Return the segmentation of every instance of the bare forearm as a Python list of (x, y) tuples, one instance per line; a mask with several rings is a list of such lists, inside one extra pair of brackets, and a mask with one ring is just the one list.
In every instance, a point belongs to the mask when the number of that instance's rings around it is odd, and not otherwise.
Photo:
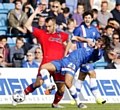
[(79, 42), (88, 42), (88, 40), (84, 38), (76, 36), (75, 36), (71, 39), (74, 40), (75, 40)]
[(69, 41), (66, 47), (64, 54), (64, 56), (66, 56), (72, 44), (72, 43), (73, 42)]
[(29, 18), (25, 24), (25, 26), (28, 30), (28, 27), (32, 25), (33, 20), (35, 17), (37, 13), (35, 11)]

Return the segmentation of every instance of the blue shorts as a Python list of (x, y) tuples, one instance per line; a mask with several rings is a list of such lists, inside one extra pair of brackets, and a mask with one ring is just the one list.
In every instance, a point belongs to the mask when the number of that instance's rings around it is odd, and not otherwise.
[(50, 62), (55, 65), (54, 66), (56, 67), (56, 75), (57, 73), (60, 74), (61, 73), (63, 75), (67, 74), (65, 73), (70, 74), (74, 77), (76, 72), (76, 66), (71, 62), (64, 60), (66, 61), (59, 60), (54, 61)]
[(82, 72), (86, 73), (90, 71), (94, 70), (94, 68), (92, 64), (86, 64), (86, 65), (81, 67), (80, 70), (80, 72)]

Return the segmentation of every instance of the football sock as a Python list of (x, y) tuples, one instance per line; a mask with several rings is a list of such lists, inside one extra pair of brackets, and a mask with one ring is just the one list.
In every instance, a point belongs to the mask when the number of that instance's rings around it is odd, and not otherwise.
[(78, 98), (77, 92), (75, 86), (71, 85), (73, 86), (69, 89), (71, 95), (76, 102), (77, 105), (81, 104), (80, 103), (79, 96)]
[(51, 83), (50, 80), (50, 73), (47, 71), (49, 70), (43, 69), (40, 71), (43, 81), (44, 79), (44, 83), (47, 85)]
[(57, 91), (55, 95), (53, 104), (58, 104), (61, 99), (62, 99), (63, 95), (64, 94), (61, 94)]
[(24, 92), (27, 96), (30, 92), (31, 94), (36, 88), (33, 87), (33, 84), (35, 83), (33, 83), (30, 85), (25, 89), (24, 88)]
[(78, 79), (77, 81), (76, 79), (75, 85), (78, 96), (80, 94), (83, 82), (84, 81)]
[(90, 88), (92, 93), (95, 98), (96, 101), (99, 97), (100, 97), (98, 88), (96, 80), (96, 78), (90, 78)]

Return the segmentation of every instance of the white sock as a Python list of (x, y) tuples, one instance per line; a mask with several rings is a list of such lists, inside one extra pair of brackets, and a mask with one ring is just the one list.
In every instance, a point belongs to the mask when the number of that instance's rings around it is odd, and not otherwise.
[(49, 70), (43, 69), (40, 71), (42, 78), (43, 79), (45, 84), (48, 85), (51, 83), (50, 80), (50, 73), (47, 71)]
[(77, 79), (75, 83), (76, 90), (78, 95), (80, 94), (83, 82), (82, 80)]
[(76, 102), (77, 105), (81, 104), (80, 103), (79, 96), (78, 98), (77, 92), (75, 86), (71, 85), (73, 86), (69, 89), (71, 95)]
[(96, 101), (100, 96), (97, 84), (96, 79), (97, 78), (90, 78), (90, 88), (92, 93), (95, 98)]

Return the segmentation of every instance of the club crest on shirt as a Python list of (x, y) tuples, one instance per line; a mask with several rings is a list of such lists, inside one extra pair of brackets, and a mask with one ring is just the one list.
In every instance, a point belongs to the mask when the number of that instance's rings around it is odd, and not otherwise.
[(95, 36), (95, 32), (91, 33), (94, 35), (92, 36)]
[(49, 39), (49, 41), (52, 41), (62, 44), (62, 39), (60, 38), (55, 38), (51, 36)]

